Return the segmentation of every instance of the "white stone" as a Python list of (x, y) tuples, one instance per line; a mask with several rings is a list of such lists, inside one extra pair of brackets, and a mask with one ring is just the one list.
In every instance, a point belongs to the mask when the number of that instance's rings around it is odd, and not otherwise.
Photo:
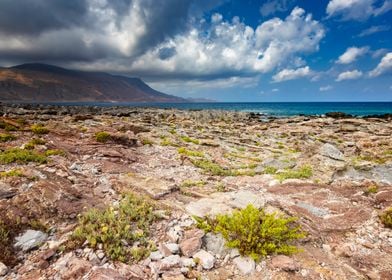
[(179, 249), (179, 245), (175, 243), (169, 243), (165, 244), (168, 249), (169, 249), (172, 254), (174, 254), (178, 253)]
[(44, 233), (40, 231), (31, 230), (27, 230), (21, 235), (17, 237), (16, 236), (16, 241), (15, 246), (20, 248), (24, 251), (28, 251), (37, 247), (43, 243), (47, 238), (47, 234)]
[(196, 265), (193, 259), (192, 258), (182, 257), (181, 256), (180, 263), (182, 267), (194, 267)]
[(255, 261), (252, 259), (248, 257), (247, 258), (243, 257), (238, 257), (234, 259), (233, 262), (237, 267), (240, 272), (244, 275), (248, 275), (253, 273), (255, 270)]
[(203, 268), (208, 270), (214, 267), (215, 261), (215, 257), (211, 254), (204, 250), (200, 250), (200, 251), (196, 253), (193, 257), (194, 259), (198, 259), (200, 263)]
[(153, 261), (156, 261), (162, 259), (163, 257), (163, 255), (158, 251), (153, 251), (155, 252), (151, 252), (149, 257), (151, 257), (149, 258)]
[(5, 276), (8, 272), (8, 267), (4, 264), (1, 262), (0, 263), (0, 276)]

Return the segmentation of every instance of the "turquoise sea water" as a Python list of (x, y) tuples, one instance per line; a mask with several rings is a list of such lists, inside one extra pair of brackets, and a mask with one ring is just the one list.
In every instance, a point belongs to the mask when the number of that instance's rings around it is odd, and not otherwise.
[(392, 114), (392, 102), (312, 102), (290, 103), (278, 102), (280, 103), (222, 103), (216, 102), (218, 103), (62, 103), (62, 105), (78, 105), (82, 106), (86, 105), (101, 106), (105, 107), (110, 106), (141, 107), (166, 108), (171, 108), (193, 110), (211, 109), (237, 111), (255, 112), (278, 117), (301, 115), (321, 115), (329, 112), (333, 112), (337, 111), (358, 116), (372, 115), (377, 114)]

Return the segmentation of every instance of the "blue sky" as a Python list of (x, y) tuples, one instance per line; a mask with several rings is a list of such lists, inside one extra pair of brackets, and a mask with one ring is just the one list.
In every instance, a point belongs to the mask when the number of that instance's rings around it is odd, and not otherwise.
[[(76, 3), (65, 0), (2, 0), (0, 4), (0, 65), (7, 66), (29, 62), (43, 62), (76, 69), (102, 71), (118, 74), (141, 77), (153, 87), (164, 92), (185, 97), (200, 97), (224, 101), (392, 101), (392, 0), (270, 0), (266, 1), (246, 0), (167, 0), (163, 1), (149, 0), (81, 0)], [(27, 20), (22, 22), (18, 19), (22, 16)]]

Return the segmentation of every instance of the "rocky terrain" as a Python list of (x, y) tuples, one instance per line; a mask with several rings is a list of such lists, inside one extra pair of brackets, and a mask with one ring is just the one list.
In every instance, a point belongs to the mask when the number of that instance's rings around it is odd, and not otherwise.
[[(5, 106), (0, 106), (0, 218), (1, 257), (0, 276), (5, 279), (269, 279), (392, 279), (392, 230), (381, 223), (379, 215), (392, 205), (392, 122), (388, 117), (356, 118), (338, 114), (321, 117), (298, 117), (275, 119), (248, 113), (209, 111), (187, 111), (156, 109), (31, 106)], [(301, 252), (289, 256), (272, 254), (258, 261), (239, 255), (238, 250), (225, 248), (225, 240), (219, 235), (204, 232), (196, 227), (194, 216), (202, 217), (244, 208), (249, 204), (263, 208), (268, 212), (277, 212), (296, 217), (307, 236), (296, 243)], [(147, 200), (154, 204), (154, 212), (159, 218), (152, 221), (149, 236), (151, 245), (147, 254), (136, 261), (121, 262), (109, 257), (105, 251), (105, 244), (95, 244), (94, 240), (70, 247), (70, 240), (78, 225), (78, 217), (90, 209), (117, 209), (123, 195), (130, 192)], [(131, 246), (122, 239), (123, 246)], [(132, 244), (136, 248), (141, 244)]]

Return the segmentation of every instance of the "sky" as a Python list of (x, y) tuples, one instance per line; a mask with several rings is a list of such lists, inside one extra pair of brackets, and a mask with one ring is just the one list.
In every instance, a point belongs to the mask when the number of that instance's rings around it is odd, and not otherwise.
[(154, 88), (167, 93), (184, 97), (205, 98), (228, 102), (377, 101), (392, 101), (392, 0), (150, 0), (0, 0), (0, 65), (6, 67), (29, 62), (41, 62), (74, 69), (105, 72), (141, 78)]

